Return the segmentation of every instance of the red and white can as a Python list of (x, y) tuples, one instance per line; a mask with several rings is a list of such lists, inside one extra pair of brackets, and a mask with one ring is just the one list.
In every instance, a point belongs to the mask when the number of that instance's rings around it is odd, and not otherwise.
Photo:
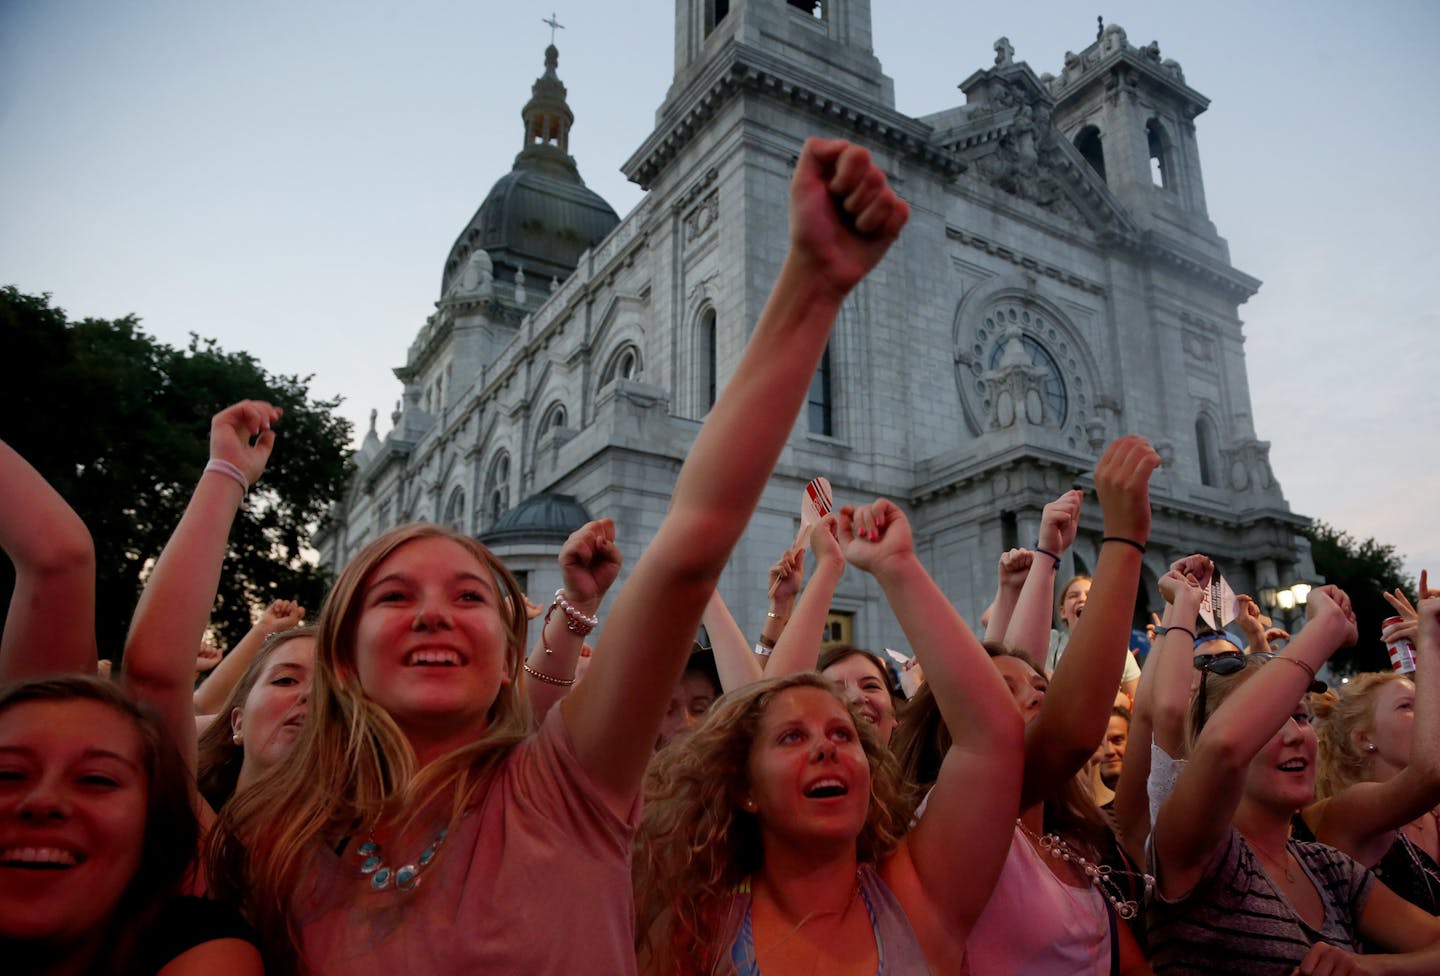
[(1403, 623), (1403, 617), (1393, 616), (1382, 621), (1382, 638), (1387, 646), (1393, 671), (1404, 674), (1416, 671), (1414, 643), (1407, 637), (1397, 637), (1392, 639), (1387, 635), (1392, 627)]

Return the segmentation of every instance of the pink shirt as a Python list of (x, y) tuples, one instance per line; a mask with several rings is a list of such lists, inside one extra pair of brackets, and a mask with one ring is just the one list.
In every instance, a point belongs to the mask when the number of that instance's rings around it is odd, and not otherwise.
[(1092, 887), (1076, 888), (1059, 881), (1017, 826), (996, 888), (972, 929), (967, 946), (967, 961), (973, 974), (991, 976), (1032, 973), (1048, 976), (1109, 976), (1111, 964), (1109, 921), (1103, 897)]
[[(482, 801), (460, 822), (413, 892), (373, 891), (360, 871), (353, 838), (341, 856), (328, 848), (314, 855), (315, 889), (302, 903), (301, 922), (305, 959), (314, 972), (385, 976), (400, 973), (490, 973), (567, 976), (576, 973), (635, 974), (634, 913), (630, 872), (630, 842), (639, 817), (640, 799), (623, 822), (610, 811), (577, 761), (558, 707), (552, 710), (539, 732), (522, 743), (504, 760)], [(415, 860), (418, 850), (385, 857), (392, 867)]]

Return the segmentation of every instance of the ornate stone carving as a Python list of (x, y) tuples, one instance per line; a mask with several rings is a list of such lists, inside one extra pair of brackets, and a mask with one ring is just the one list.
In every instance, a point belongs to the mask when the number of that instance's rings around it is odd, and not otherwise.
[(1222, 459), (1227, 472), (1230, 486), (1234, 491), (1241, 492), (1253, 491), (1270, 492), (1278, 489), (1269, 460), (1269, 442), (1251, 438), (1245, 438), (1222, 450)]
[(1005, 429), (1021, 423), (1037, 426), (1045, 424), (1044, 387), (1047, 371), (1043, 368), (1032, 364), (1021, 342), (1022, 332), (1018, 326), (1008, 330), (1005, 337), (1006, 345), (995, 369), (985, 372), (981, 378), (990, 393), (991, 409), (987, 424), (991, 430)]
[(1214, 358), (1214, 342), (1194, 331), (1188, 329), (1183, 332), (1182, 342), (1184, 350), (1189, 357), (1201, 362), (1211, 362)]
[(719, 210), (718, 190), (711, 192), (683, 218), (686, 231), (685, 238), (687, 244), (693, 242), (699, 238), (717, 222)]
[(482, 248), (477, 247), (471, 252), (461, 279), (461, 291), (468, 293), (491, 293), (493, 286), (493, 263), (487, 252)]
[(1005, 67), (1013, 64), (1014, 49), (1007, 37), (1002, 36), (994, 42), (995, 58), (994, 64), (998, 67)]

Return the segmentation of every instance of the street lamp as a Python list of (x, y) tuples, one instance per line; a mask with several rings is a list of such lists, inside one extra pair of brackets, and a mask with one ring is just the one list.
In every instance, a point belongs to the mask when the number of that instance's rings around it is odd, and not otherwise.
[(1260, 595), (1262, 606), (1269, 610), (1279, 609), (1283, 612), (1289, 630), (1290, 614), (1298, 607), (1304, 607), (1308, 600), (1308, 595), (1312, 588), (1311, 583), (1297, 582), (1283, 589), (1272, 587), (1261, 588)]

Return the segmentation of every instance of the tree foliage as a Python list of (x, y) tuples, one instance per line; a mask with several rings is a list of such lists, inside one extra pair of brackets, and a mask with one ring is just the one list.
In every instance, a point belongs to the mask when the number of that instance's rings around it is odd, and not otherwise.
[(1315, 521), (1307, 531), (1316, 570), (1327, 582), (1338, 586), (1350, 597), (1357, 619), (1360, 640), (1354, 648), (1341, 650), (1332, 660), (1332, 667), (1341, 672), (1388, 670), (1390, 665), (1387, 651), (1380, 635), (1382, 621), (1395, 613), (1383, 596), (1384, 592), (1400, 588), (1414, 601), (1415, 597), (1415, 581), (1405, 575), (1402, 558), (1392, 545), (1378, 543), (1373, 537), (1359, 542), (1350, 534), (1321, 521)]
[[(228, 352), (193, 335), (187, 348), (175, 349), (142, 332), (136, 317), (72, 322), (44, 296), (30, 296), (9, 287), (0, 290), (0, 333), (4, 338), (0, 370), (8, 407), (0, 418), (0, 436), (36, 467), (82, 517), (94, 538), (97, 560), (97, 628), (101, 656), (118, 657), (146, 570), (172, 533), (208, 458), (209, 421), (218, 410), (243, 398), (267, 399), (286, 410), (266, 474), (250, 493), (250, 510), (237, 518), (211, 622), (221, 638), (233, 644), (249, 627), (252, 608), (283, 596), (316, 611), (329, 582), (323, 570), (301, 559), (310, 536), (347, 480), (350, 423), (334, 413), (340, 400), (311, 400), (308, 377), (270, 375), (249, 353)], [(7, 601), (14, 579), (7, 561), (0, 584)]]

